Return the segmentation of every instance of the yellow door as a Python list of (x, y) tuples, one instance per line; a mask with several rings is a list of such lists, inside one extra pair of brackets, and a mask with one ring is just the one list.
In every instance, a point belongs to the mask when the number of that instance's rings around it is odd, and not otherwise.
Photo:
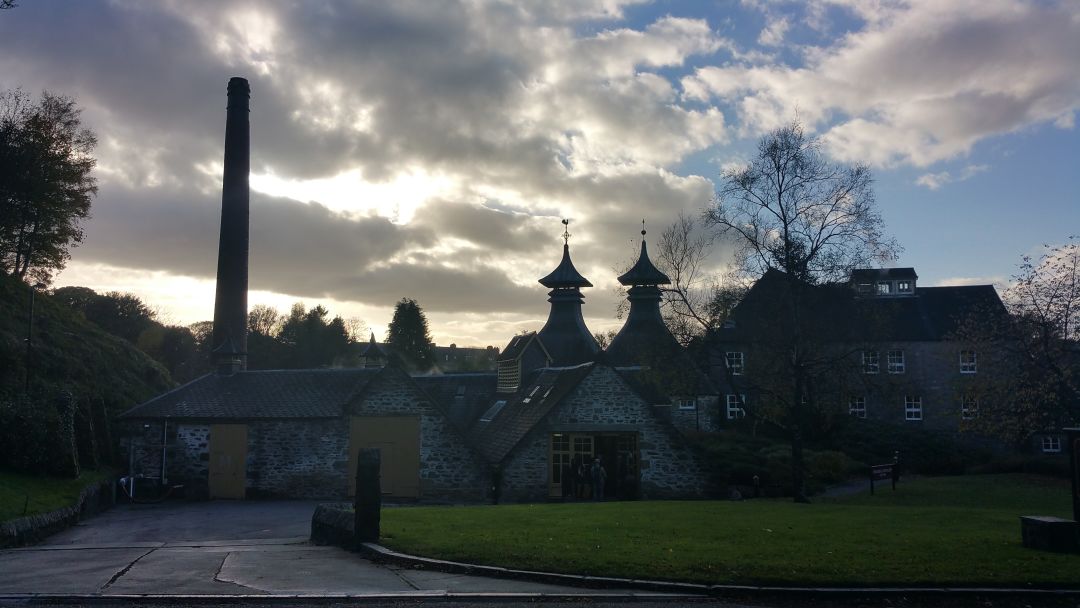
[(211, 424), (209, 446), (210, 455), (209, 468), (209, 493), (211, 498), (243, 499), (245, 495), (246, 477), (247, 425), (237, 424)]
[(350, 418), (350, 439), (348, 471), (349, 481), (349, 496), (355, 495), (356, 460), (360, 448), (376, 448), (380, 450), (380, 477), (382, 493), (388, 496), (406, 498), (415, 498), (419, 496), (419, 454), (420, 440), (419, 417), (411, 416), (383, 417), (358, 417)]

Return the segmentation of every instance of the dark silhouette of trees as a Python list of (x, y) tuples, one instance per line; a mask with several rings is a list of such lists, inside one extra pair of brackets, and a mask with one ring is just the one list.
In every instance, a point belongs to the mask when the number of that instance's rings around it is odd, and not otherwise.
[[(344, 321), (340, 316), (327, 321), (328, 311), (319, 304), (308, 311), (302, 302), (297, 302), (291, 309), (289, 315), (282, 320), (279, 332), (273, 337), (287, 348), (277, 352), (284, 360), (274, 361), (276, 367), (296, 369), (327, 367), (337, 364), (348, 354), (349, 340)], [(253, 356), (260, 356), (250, 344), (252, 336), (249, 336), (249, 350)]]
[(393, 316), (387, 332), (387, 341), (389, 349), (409, 368), (416, 371), (429, 371), (434, 365), (433, 345), (425, 314), (414, 299), (404, 298), (396, 304)]
[(90, 175), (96, 161), (91, 154), (97, 143), (94, 133), (80, 125), (80, 111), (72, 99), (44, 92), (35, 105), (21, 89), (0, 92), (0, 188), (0, 272), (26, 280), (48, 282), (54, 272), (63, 268), (70, 256), (69, 248), (83, 241), (83, 231), (79, 222), (89, 216), (91, 199), (97, 190), (95, 178)]
[(882, 219), (875, 206), (870, 168), (861, 164), (849, 166), (834, 164), (825, 158), (816, 139), (807, 136), (797, 120), (763, 136), (756, 153), (748, 165), (724, 170), (713, 206), (707, 211), (706, 222), (716, 228), (719, 236), (734, 243), (736, 268), (746, 279), (757, 280), (773, 269), (783, 283), (776, 291), (776, 335), (764, 337), (753, 354), (757, 369), (768, 369), (757, 392), (771, 402), (752, 410), (787, 431), (792, 445), (792, 475), (796, 502), (807, 502), (802, 451), (808, 411), (815, 409), (813, 386), (827, 384), (839, 365), (850, 365), (850, 358), (837, 351), (836, 345), (812, 326), (813, 287), (818, 284), (845, 281), (853, 268), (895, 257), (899, 245), (884, 235)]
[(124, 339), (163, 365), (169, 372), (174, 381), (185, 382), (209, 370), (209, 354), (200, 351), (200, 343), (189, 328), (180, 326), (167, 326), (158, 321), (156, 312), (136, 295), (130, 293), (112, 292), (100, 294), (89, 288), (76, 286), (56, 288), (51, 294), (55, 300), (82, 314), (84, 318), (109, 333)]

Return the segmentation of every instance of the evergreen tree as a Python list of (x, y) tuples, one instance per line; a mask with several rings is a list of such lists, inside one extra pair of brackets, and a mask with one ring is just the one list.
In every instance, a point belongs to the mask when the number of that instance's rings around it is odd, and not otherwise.
[(391, 352), (401, 359), (406, 366), (417, 371), (428, 371), (433, 367), (434, 361), (433, 345), (425, 314), (414, 299), (404, 298), (395, 305), (393, 317), (387, 332), (387, 341)]

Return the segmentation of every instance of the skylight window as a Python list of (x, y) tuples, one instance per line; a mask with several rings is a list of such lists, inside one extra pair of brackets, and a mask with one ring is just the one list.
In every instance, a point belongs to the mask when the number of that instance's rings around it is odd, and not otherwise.
[(505, 400), (497, 400), (481, 417), (479, 422), (491, 422), (499, 413), (507, 403)]

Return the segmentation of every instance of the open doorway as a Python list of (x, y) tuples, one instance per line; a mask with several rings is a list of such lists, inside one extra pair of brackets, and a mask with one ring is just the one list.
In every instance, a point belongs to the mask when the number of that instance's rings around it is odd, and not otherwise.
[(550, 442), (549, 497), (554, 499), (573, 500), (592, 500), (600, 489), (593, 481), (591, 470), (594, 460), (598, 458), (604, 471), (603, 500), (632, 500), (638, 498), (640, 478), (637, 433), (633, 432), (610, 433), (606, 432), (552, 433)]

